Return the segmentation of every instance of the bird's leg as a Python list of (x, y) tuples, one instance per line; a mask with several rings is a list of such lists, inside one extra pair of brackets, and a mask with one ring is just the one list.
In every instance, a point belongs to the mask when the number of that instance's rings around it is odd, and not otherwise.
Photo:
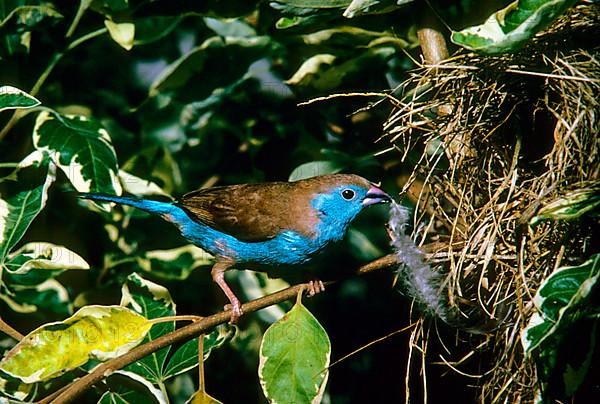
[(223, 291), (229, 300), (231, 308), (231, 316), (230, 323), (235, 324), (239, 318), (243, 313), (241, 308), (241, 304), (239, 300), (232, 291), (227, 284), (224, 278), (224, 272), (231, 266), (231, 262), (216, 262), (212, 269), (211, 273), (213, 280)]
[(308, 282), (307, 290), (309, 298), (321, 292), (325, 291), (325, 287), (323, 282), (320, 280), (312, 280)]

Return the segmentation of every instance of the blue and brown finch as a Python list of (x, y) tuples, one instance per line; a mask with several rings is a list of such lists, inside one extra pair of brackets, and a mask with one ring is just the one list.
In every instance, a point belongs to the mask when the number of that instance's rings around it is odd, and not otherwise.
[(350, 223), (365, 206), (388, 202), (392, 199), (377, 186), (360, 176), (345, 174), (332, 174), (291, 182), (278, 182), (224, 186), (202, 189), (187, 194), (174, 203), (90, 193), (80, 195), (85, 199), (129, 205), (157, 215), (177, 226), (184, 238), (213, 255), (216, 261), (212, 269), (212, 276), (231, 302), (231, 321), (235, 323), (242, 313), (240, 302), (224, 280), (224, 271), (237, 265), (270, 266), (295, 265), (305, 263), (330, 243), (342, 239)]

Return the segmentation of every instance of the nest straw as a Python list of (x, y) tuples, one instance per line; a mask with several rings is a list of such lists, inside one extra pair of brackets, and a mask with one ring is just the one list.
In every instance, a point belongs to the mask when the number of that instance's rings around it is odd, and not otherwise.
[[(385, 133), (381, 140), (390, 142), (404, 165), (410, 168), (404, 190), (416, 204), (413, 228), (420, 229), (419, 240), (436, 241), (441, 247), (427, 257), (437, 270), (445, 274), (446, 302), (457, 322), (486, 333), (478, 342), (457, 340), (443, 341), (448, 358), (466, 350), (456, 344), (470, 344), (469, 353), (454, 361), (442, 357), (441, 363), (464, 376), (478, 388), (480, 402), (533, 402), (536, 378), (534, 368), (524, 356), (519, 336), (534, 311), (533, 297), (540, 284), (556, 267), (583, 262), (589, 256), (593, 223), (548, 222), (532, 227), (528, 222), (545, 203), (564, 194), (599, 182), (600, 84), (600, 5), (589, 4), (576, 7), (517, 54), (489, 57), (463, 53), (435, 66), (424, 66), (414, 71), (402, 87), (406, 93), (394, 102), (395, 109), (384, 126)], [(421, 353), (423, 385), (430, 323), (421, 321), (411, 337), (409, 361)], [(478, 374), (467, 374), (474, 361)], [(407, 403), (410, 395), (407, 373)]]

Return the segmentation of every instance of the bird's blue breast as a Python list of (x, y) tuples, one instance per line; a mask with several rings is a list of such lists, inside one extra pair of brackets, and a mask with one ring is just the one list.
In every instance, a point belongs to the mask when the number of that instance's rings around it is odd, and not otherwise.
[(246, 242), (212, 228), (202, 223), (195, 221), (188, 216), (186, 212), (174, 205), (170, 205), (174, 207), (166, 214), (162, 214), (163, 217), (177, 226), (184, 237), (194, 244), (215, 256), (231, 259), (237, 263), (251, 263), (267, 265), (293, 265), (305, 263), (317, 252), (326, 246), (330, 240), (319, 236), (311, 238), (294, 231), (288, 230), (282, 232), (275, 237), (265, 241), (253, 242)]

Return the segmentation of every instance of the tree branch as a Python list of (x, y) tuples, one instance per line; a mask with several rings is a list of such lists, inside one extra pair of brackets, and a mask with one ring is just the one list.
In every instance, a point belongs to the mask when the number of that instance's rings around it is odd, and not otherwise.
[[(199, 321), (171, 332), (145, 344), (137, 347), (122, 356), (109, 360), (96, 368), (90, 373), (75, 381), (67, 387), (39, 401), (40, 404), (53, 403), (67, 403), (72, 402), (92, 386), (116, 371), (162, 348), (173, 344), (190, 340), (221, 324), (228, 322), (231, 316), (230, 309), (204, 318)], [(251, 313), (296, 297), (299, 292), (307, 288), (307, 284), (302, 283), (246, 303), (242, 305), (242, 309), (245, 314)], [(378, 259), (362, 266), (356, 271), (356, 275), (363, 275), (377, 270), (391, 267), (399, 263), (395, 255), (391, 254)], [(338, 281), (327, 281), (324, 285), (331, 285)]]

